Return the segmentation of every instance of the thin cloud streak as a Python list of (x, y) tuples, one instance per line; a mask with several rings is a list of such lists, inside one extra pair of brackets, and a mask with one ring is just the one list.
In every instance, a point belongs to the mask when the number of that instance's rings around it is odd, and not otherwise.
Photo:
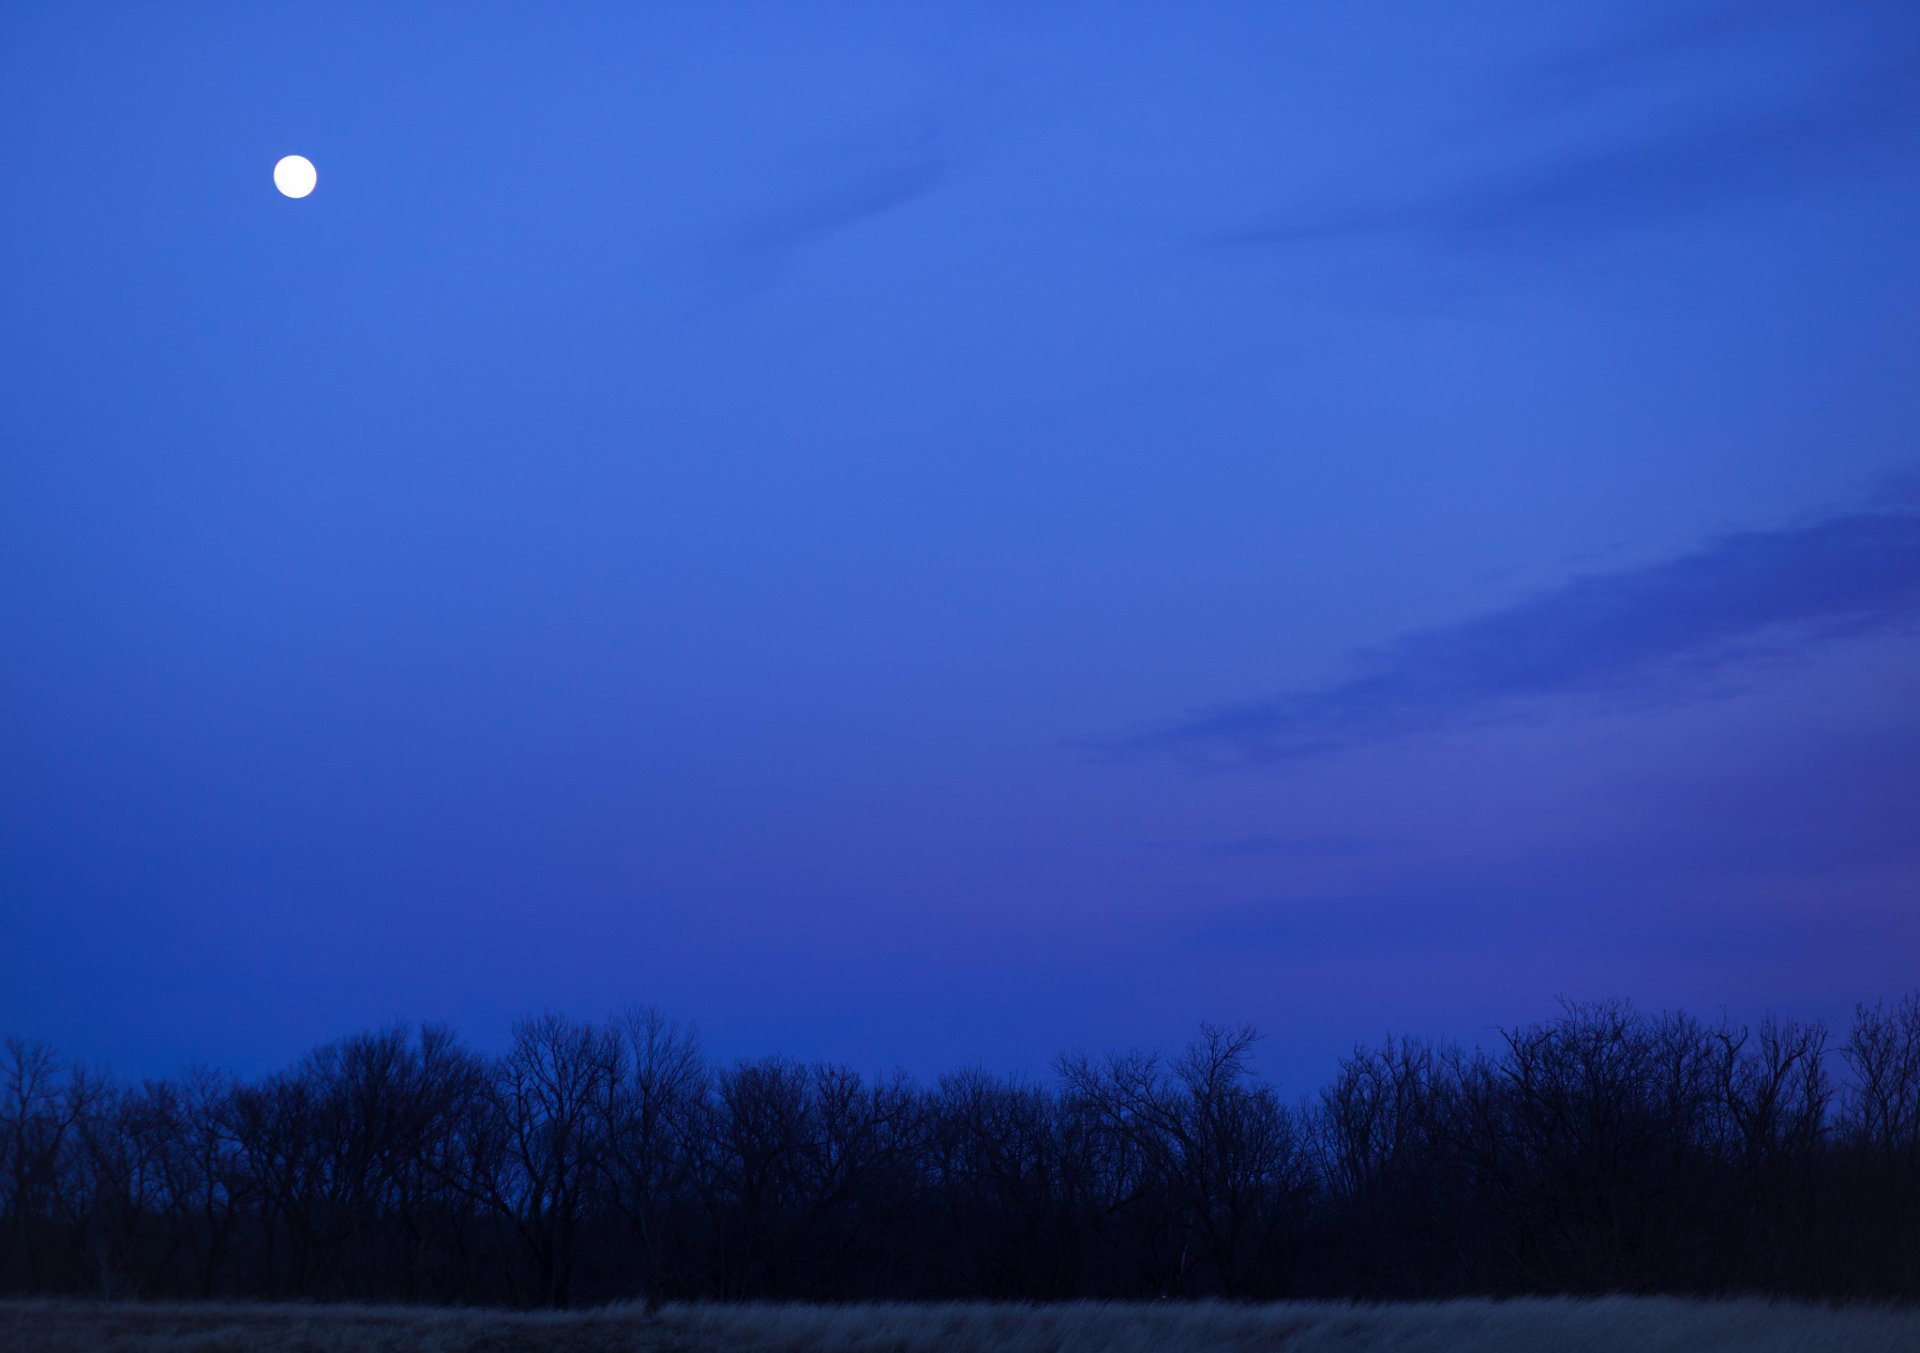
[(1624, 29), (1611, 37), (1561, 49), (1538, 61), (1515, 82), (1509, 110), (1526, 117), (1622, 89), (1638, 90), (1664, 69), (1687, 63), (1722, 60), (1741, 51), (1785, 39), (1800, 49), (1829, 45), (1852, 51), (1885, 49), (1889, 37), (1899, 38), (1911, 19), (1902, 0), (1863, 0), (1858, 5), (1836, 6), (1816, 0), (1732, 0), (1693, 9), (1662, 6), (1651, 21)]
[(1728, 535), (1686, 555), (1651, 565), (1586, 575), (1523, 602), (1457, 624), (1408, 634), (1381, 649), (1360, 655), (1358, 675), (1336, 685), (1219, 707), (1105, 746), (1110, 753), (1175, 754), (1210, 761), (1257, 763), (1291, 761), (1353, 747), (1513, 717), (1544, 702), (1577, 698), (1671, 706), (1710, 697), (1767, 667), (1843, 637), (1905, 629), (1920, 621), (1920, 512), (1875, 509), (1851, 512), (1785, 528)]
[(1793, 1), (1715, 7), (1540, 61), (1491, 110), (1489, 156), (1501, 156), (1500, 139), (1537, 130), (1543, 120), (1645, 82), (1649, 65), (1687, 63), (1698, 77), (1724, 67), (1728, 46), (1746, 37), (1833, 50), (1832, 70), (1797, 95), (1754, 79), (1741, 97), (1694, 98), (1695, 114), (1624, 124), (1612, 135), (1570, 137), (1555, 151), (1530, 150), (1504, 164), (1433, 189), (1299, 207), (1211, 237), (1220, 248), (1254, 250), (1333, 240), (1404, 237), (1461, 253), (1540, 250), (1619, 233), (1639, 225), (1723, 211), (1828, 182), (1863, 177), (1900, 162), (1920, 144), (1919, 23), (1897, 6), (1843, 14)]
[(944, 156), (931, 154), (890, 164), (839, 183), (826, 193), (794, 204), (743, 234), (743, 246), (772, 254), (785, 254), (897, 209), (936, 190), (947, 178), (949, 166)]
[(1377, 838), (1330, 834), (1295, 836), (1265, 834), (1204, 843), (1193, 848), (1193, 853), (1214, 858), (1246, 858), (1299, 860), (1376, 858), (1388, 849), (1390, 842)]
[(1561, 156), (1405, 201), (1306, 214), (1215, 236), (1217, 245), (1233, 248), (1258, 248), (1346, 238), (1409, 236), (1441, 248), (1465, 252), (1544, 248), (1612, 234), (1650, 220), (1716, 211), (1790, 190), (1802, 184), (1865, 172), (1913, 143), (1914, 105), (1908, 75), (1887, 70), (1878, 77), (1820, 104), (1703, 122), (1684, 133), (1655, 135), (1569, 151)]
[(895, 157), (875, 160), (858, 171), (842, 175), (811, 194), (800, 195), (733, 232), (714, 251), (713, 264), (732, 300), (772, 287), (798, 254), (836, 235), (880, 219), (936, 192), (949, 181), (955, 166), (951, 157), (931, 140)]

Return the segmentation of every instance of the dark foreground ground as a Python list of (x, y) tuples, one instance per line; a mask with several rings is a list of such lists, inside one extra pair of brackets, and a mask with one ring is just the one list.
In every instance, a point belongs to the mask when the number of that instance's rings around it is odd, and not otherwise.
[(1615, 1297), (1592, 1300), (1541, 1299), (1357, 1306), (1309, 1303), (1265, 1305), (961, 1305), (824, 1307), (741, 1306), (670, 1307), (652, 1324), (631, 1308), (555, 1313), (332, 1306), (114, 1304), (40, 1301), (0, 1302), (0, 1353), (491, 1353), (1256, 1353), (1268, 1349), (1294, 1353), (1674, 1353), (1703, 1349), (1745, 1353), (1915, 1353), (1920, 1350), (1920, 1310)]

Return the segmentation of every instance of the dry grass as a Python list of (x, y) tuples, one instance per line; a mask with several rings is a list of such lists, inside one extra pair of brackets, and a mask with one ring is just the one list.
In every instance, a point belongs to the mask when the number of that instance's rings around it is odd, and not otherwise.
[(978, 1304), (829, 1307), (755, 1306), (669, 1307), (655, 1324), (630, 1307), (558, 1313), (303, 1305), (159, 1305), (29, 1301), (0, 1303), (0, 1353), (548, 1353), (1340, 1353), (1681, 1353), (1912, 1353), (1920, 1348), (1920, 1310), (1867, 1306), (1831, 1308), (1750, 1300), (1721, 1302), (1617, 1297), (1592, 1300), (1539, 1299), (1360, 1306), (1298, 1302), (1266, 1306), (1069, 1304), (1034, 1307)]

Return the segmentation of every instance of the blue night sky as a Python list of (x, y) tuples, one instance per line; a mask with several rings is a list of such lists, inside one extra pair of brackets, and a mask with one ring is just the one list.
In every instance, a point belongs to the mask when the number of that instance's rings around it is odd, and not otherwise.
[[(1263, 1070), (1305, 1089), (1354, 1041), (1401, 1029), (1473, 1040), (1569, 997), (1826, 1017), (1914, 986), (1920, 949), (1920, 16), (1912, 0), (1141, 6), (10, 4), (0, 14), (0, 1021), (125, 1072), (165, 1072), (194, 1057), (251, 1071), (390, 1018), (445, 1019), (490, 1048), (518, 1013), (653, 1004), (698, 1024), (712, 1052), (1038, 1072), (1063, 1048), (1177, 1044), (1204, 1018), (1261, 1025)], [(319, 167), (310, 199), (279, 197), (269, 171), (291, 152)]]

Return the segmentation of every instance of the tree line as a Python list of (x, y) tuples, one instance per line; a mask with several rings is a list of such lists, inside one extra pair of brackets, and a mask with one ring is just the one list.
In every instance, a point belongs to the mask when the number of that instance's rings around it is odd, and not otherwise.
[(484, 1056), (443, 1026), (385, 1028), (330, 1044), (257, 1081), (199, 1068), (173, 1078), (122, 1084), (19, 1038), (0, 1046), (0, 1292), (113, 1297), (293, 1298), (561, 1305), (607, 1301), (1346, 1297), (1426, 1298), (1457, 1294), (1756, 1291), (1829, 1298), (1920, 1296), (1920, 996), (1859, 1009), (1843, 1038), (1819, 1024), (1769, 1018), (1752, 1027), (1637, 1011), (1624, 1003), (1567, 1004), (1551, 1019), (1506, 1030), (1485, 1050), (1402, 1037), (1355, 1050), (1319, 1094), (1292, 1103), (1250, 1073), (1253, 1030), (1209, 1027), (1181, 1054), (1067, 1055), (1039, 1082), (962, 1070), (929, 1084), (778, 1058), (715, 1063), (689, 1029), (649, 1009), (597, 1024), (549, 1014), (517, 1023), (505, 1053)]

